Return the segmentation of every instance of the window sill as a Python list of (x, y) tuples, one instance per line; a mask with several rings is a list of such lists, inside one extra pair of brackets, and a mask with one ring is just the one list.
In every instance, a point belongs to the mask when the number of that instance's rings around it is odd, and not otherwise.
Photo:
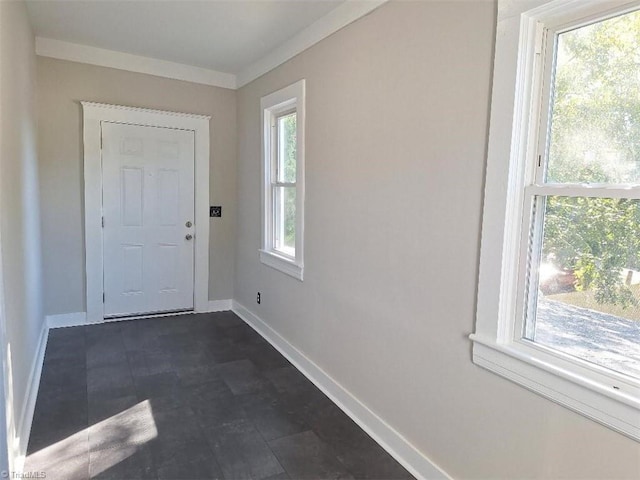
[(294, 261), (270, 251), (263, 250), (259, 250), (259, 256), (262, 263), (297, 279), (303, 282), (303, 267)]
[[(536, 349), (527, 348), (519, 344), (502, 344), (473, 334), (469, 337), (473, 342), (473, 359), (474, 363), (516, 383), (557, 403), (573, 410), (640, 442), (640, 398), (634, 385), (624, 385), (611, 377), (611, 382), (606, 383), (600, 378), (583, 375), (572, 368), (566, 368), (557, 361), (547, 361), (544, 354), (537, 355)], [(614, 383), (619, 390), (613, 387)]]

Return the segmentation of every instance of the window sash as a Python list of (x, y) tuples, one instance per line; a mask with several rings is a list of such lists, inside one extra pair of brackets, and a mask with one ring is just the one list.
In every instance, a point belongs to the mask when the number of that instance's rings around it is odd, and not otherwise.
[[(285, 216), (285, 203), (284, 192), (286, 188), (294, 188), (294, 196), (297, 196), (297, 189), (295, 189), (295, 184), (291, 184), (273, 183), (271, 187), (272, 217), (271, 242), (272, 250), (294, 261), (296, 257), (295, 241), (293, 248), (293, 255), (290, 249), (285, 246), (285, 231), (286, 227)], [(281, 204), (278, 201), (277, 189), (283, 189)], [(297, 229), (294, 224), (294, 234), (297, 238)], [(279, 249), (279, 243), (282, 244)]]
[(528, 196), (554, 196), (577, 197), (608, 198), (617, 198), (640, 199), (640, 185), (599, 184), (552, 184), (538, 185), (535, 184), (524, 187), (524, 193)]
[[(550, 353), (555, 357), (565, 359), (572, 365), (580, 366), (583, 371), (594, 369), (602, 374), (617, 378), (619, 382), (625, 383), (635, 393), (640, 403), (640, 379), (620, 373), (615, 370), (572, 356), (561, 351), (529, 339), (535, 327), (537, 302), (537, 287), (539, 283), (539, 270), (533, 267), (541, 265), (541, 259), (545, 216), (545, 203), (548, 197), (556, 196), (574, 198), (633, 198), (623, 195), (624, 190), (618, 189), (601, 188), (596, 190), (596, 194), (592, 194), (594, 189), (587, 186), (579, 187), (571, 186), (570, 195), (565, 194), (567, 189), (556, 186), (532, 186), (525, 189), (525, 193), (520, 240), (517, 277), (515, 290), (516, 294), (515, 309), (512, 322), (513, 327), (508, 336), (508, 342), (534, 346), (537, 351), (544, 351)], [(612, 190), (621, 196), (606, 195)], [(638, 193), (638, 189), (633, 190)]]
[(536, 318), (532, 311), (537, 301), (536, 292), (530, 293), (531, 285), (538, 285), (538, 271), (530, 266), (540, 264), (541, 245), (543, 233), (545, 199), (550, 196), (594, 198), (617, 198), (640, 199), (640, 184), (623, 184), (615, 183), (599, 184), (593, 183), (583, 184), (550, 182), (546, 179), (548, 166), (556, 73), (558, 38), (563, 33), (624, 14), (637, 9), (638, 5), (612, 11), (588, 15), (579, 20), (569, 19), (555, 24), (536, 22), (534, 46), (536, 56), (533, 64), (532, 105), (538, 104), (538, 108), (532, 108), (531, 125), (539, 125), (532, 130), (534, 150), (527, 156), (526, 161), (520, 220), (520, 233), (515, 306), (514, 319), (507, 336), (516, 342), (527, 336), (536, 323), (528, 320)]
[[(281, 157), (280, 138), (281, 133), (279, 126), (279, 121), (283, 118), (295, 113), (297, 116), (297, 105), (294, 105), (285, 109), (273, 113), (271, 118), (272, 134), (271, 142), (272, 160), (271, 169), (272, 167), (272, 183), (284, 184), (293, 182), (283, 182), (279, 180), (281, 177), (280, 167), (281, 163), (284, 163)], [(296, 174), (297, 172), (297, 158), (296, 160)], [(296, 138), (296, 145), (297, 143), (297, 136)]]
[[(278, 248), (278, 238), (284, 244), (284, 240), (285, 221), (283, 209), (284, 207), (277, 204), (278, 195), (276, 191), (280, 188), (296, 188), (297, 182), (287, 182), (277, 181), (280, 177), (279, 168), (282, 162), (281, 161), (280, 135), (279, 120), (293, 113), (297, 113), (297, 106), (293, 105), (285, 109), (271, 113), (271, 141), (270, 184), (270, 214), (269, 218), (270, 226), (270, 237), (269, 249), (293, 261), (296, 259), (295, 250), (295, 246), (293, 249), (293, 256), (287, 248)], [(294, 232), (298, 229), (294, 227)]]
[[(567, 189), (568, 194), (562, 196), (584, 196), (577, 190), (583, 188), (590, 189), (590, 195), (606, 198), (636, 198), (640, 191), (640, 184), (606, 183), (586, 183), (551, 182), (546, 179), (548, 167), (551, 136), (552, 107), (556, 77), (558, 41), (562, 34), (640, 10), (640, 0), (626, 2), (627, 6), (614, 6), (604, 11), (599, 6), (594, 13), (587, 8), (586, 13), (578, 18), (573, 15), (558, 21), (536, 22), (535, 43), (535, 52), (536, 58), (533, 68), (531, 125), (538, 125), (537, 129), (531, 129), (534, 136), (536, 145), (534, 153), (526, 159), (530, 167), (526, 169), (525, 186), (547, 186)], [(607, 194), (605, 189), (612, 190), (612, 194)], [(585, 0), (585, 4), (596, 2)]]

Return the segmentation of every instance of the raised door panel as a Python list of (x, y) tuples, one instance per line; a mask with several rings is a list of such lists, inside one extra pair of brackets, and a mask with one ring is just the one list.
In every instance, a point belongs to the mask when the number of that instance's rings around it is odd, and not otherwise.
[(143, 200), (144, 194), (144, 170), (139, 167), (123, 167), (121, 170), (121, 208), (122, 210), (120, 219), (123, 227), (130, 227), (132, 226), (139, 227), (143, 226), (143, 210), (144, 204)]

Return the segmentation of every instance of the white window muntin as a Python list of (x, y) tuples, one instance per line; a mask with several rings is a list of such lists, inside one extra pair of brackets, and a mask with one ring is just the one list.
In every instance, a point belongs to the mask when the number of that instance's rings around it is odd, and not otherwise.
[[(261, 103), (263, 130), (263, 149), (262, 174), (263, 178), (262, 213), (262, 243), (259, 255), (262, 262), (300, 280), (303, 278), (304, 196), (304, 169), (305, 81), (304, 79), (262, 98)], [(281, 182), (277, 176), (278, 166), (278, 136), (277, 120), (294, 112), (296, 116), (296, 182)], [(276, 248), (276, 197), (276, 189), (284, 187), (295, 188), (295, 206), (296, 210), (295, 223), (295, 253)]]
[[(544, 183), (544, 157), (538, 157), (546, 154), (550, 98), (555, 37), (560, 33), (638, 8), (639, 2), (557, 1), (541, 1), (538, 8), (527, 11), (517, 11), (522, 5), (501, 1), (499, 7), (494, 81), (480, 269), (476, 331), (470, 336), (474, 342), (473, 362), (640, 441), (640, 383), (634, 379), (523, 338), (526, 302), (527, 269), (532, 228), (534, 199), (551, 195), (618, 198), (640, 198), (640, 187), (633, 185), (573, 185)], [(505, 136), (504, 131), (512, 131), (512, 136)]]

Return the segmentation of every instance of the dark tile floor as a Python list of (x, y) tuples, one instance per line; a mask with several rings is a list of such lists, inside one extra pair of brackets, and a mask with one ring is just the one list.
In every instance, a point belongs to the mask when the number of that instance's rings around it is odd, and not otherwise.
[(50, 332), (24, 472), (47, 472), (47, 480), (100, 479), (367, 479), (408, 479), (413, 478), (392, 458), (271, 346), (232, 312), (214, 313), (117, 322), (83, 327), (57, 329)]

